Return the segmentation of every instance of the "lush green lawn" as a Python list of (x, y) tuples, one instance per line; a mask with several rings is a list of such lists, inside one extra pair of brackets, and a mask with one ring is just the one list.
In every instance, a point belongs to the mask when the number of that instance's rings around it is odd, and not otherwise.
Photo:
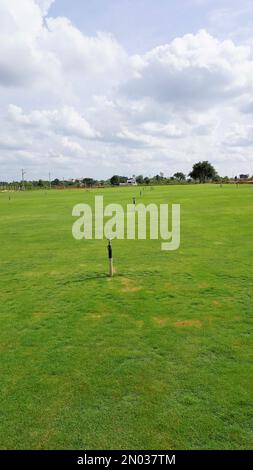
[(161, 252), (160, 241), (114, 241), (114, 256), (117, 273), (112, 280), (107, 277), (106, 241), (74, 241), (71, 233), (73, 204), (80, 202), (93, 202), (94, 194), (105, 194), (105, 202), (129, 203), (138, 189), (126, 188), (91, 191), (84, 190), (12, 193), (0, 193), (0, 217), (1, 223), (0, 310), (0, 449), (100, 449), (180, 449), (241, 449), (253, 447), (252, 420), (252, 359), (253, 267), (253, 186), (197, 186), (146, 189), (141, 202), (180, 203), (182, 214), (182, 237), (180, 250), (173, 252)]

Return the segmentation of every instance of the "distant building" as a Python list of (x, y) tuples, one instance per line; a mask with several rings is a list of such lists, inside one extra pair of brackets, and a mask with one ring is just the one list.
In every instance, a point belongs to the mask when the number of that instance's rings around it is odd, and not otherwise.
[(238, 176), (240, 177), (238, 178), (243, 179), (248, 179), (249, 178), (249, 174), (245, 175), (246, 174), (242, 174)]
[(129, 177), (125, 183), (120, 183), (120, 186), (131, 186), (135, 185), (133, 186), (137, 185), (136, 178), (134, 177), (130, 178)]
[(136, 178), (134, 177), (130, 178), (127, 180), (127, 185), (137, 185)]

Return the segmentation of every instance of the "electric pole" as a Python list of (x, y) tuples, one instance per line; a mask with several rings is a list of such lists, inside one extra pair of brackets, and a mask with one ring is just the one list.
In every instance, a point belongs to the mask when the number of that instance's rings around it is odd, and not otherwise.
[(25, 190), (24, 179), (24, 177), (26, 173), (24, 169), (21, 170), (22, 178), (22, 190)]

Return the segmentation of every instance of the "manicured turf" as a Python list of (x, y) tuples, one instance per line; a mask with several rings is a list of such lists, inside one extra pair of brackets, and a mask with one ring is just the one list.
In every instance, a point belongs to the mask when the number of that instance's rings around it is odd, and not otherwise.
[(113, 279), (107, 278), (106, 241), (74, 241), (71, 233), (73, 205), (80, 202), (93, 203), (95, 194), (104, 194), (106, 202), (131, 203), (133, 194), (138, 195), (139, 189), (127, 188), (98, 190), (46, 191), (10, 193), (0, 193), (1, 234), (0, 299), (1, 303), (0, 356), (0, 449), (128, 449), (239, 449), (252, 448), (252, 335), (253, 185), (233, 186), (197, 185), (193, 186), (175, 186), (145, 190), (142, 202), (180, 203), (182, 212), (182, 237), (180, 250), (173, 252), (161, 252), (160, 241), (114, 241), (114, 255), (117, 272)]

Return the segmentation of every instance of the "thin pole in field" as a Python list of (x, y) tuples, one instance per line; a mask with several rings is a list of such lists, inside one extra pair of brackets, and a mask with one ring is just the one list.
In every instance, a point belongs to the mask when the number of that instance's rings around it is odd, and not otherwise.
[(108, 251), (109, 267), (109, 276), (112, 277), (113, 277), (113, 257), (111, 241), (109, 239), (108, 242)]
[(51, 190), (51, 174), (49, 171), (49, 187)]
[(23, 191), (25, 188), (24, 183), (24, 179), (25, 173), (26, 173), (24, 169), (21, 169), (22, 179), (22, 187)]

